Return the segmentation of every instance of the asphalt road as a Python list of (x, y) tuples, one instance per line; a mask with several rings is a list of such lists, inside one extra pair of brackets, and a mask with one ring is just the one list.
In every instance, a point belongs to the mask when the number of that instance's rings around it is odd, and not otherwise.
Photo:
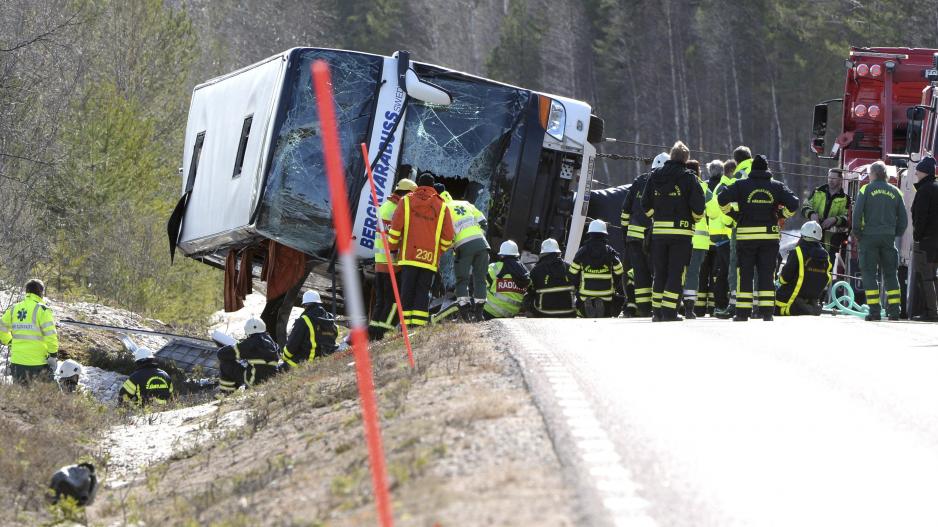
[(938, 325), (915, 323), (867, 323), (854, 317), (777, 317), (775, 322), (736, 323), (712, 319), (654, 324), (647, 320), (554, 320), (518, 319), (499, 322), (507, 329), (509, 349), (520, 362), (533, 395), (547, 422), (556, 450), (580, 496), (584, 525), (649, 526), (938, 526)]

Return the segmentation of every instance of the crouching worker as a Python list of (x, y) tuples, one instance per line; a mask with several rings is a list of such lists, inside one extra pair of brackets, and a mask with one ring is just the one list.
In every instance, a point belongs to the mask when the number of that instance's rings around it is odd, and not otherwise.
[(142, 406), (152, 403), (163, 405), (172, 400), (174, 392), (172, 380), (168, 374), (160, 368), (154, 356), (153, 351), (145, 347), (138, 347), (133, 352), (135, 360), (134, 371), (121, 387), (118, 398), (120, 404), (131, 404)]
[(83, 372), (81, 364), (72, 359), (67, 359), (59, 363), (54, 376), (55, 379), (64, 393), (72, 393), (78, 390), (80, 377)]
[(561, 251), (558, 243), (555, 239), (548, 238), (542, 242), (539, 260), (530, 273), (531, 287), (525, 299), (526, 310), (534, 317), (574, 317), (576, 313), (574, 305), (575, 289), (574, 283), (570, 278), (568, 265), (561, 257)]
[(244, 328), (246, 336), (242, 342), (220, 348), (217, 353), (220, 368), (219, 391), (220, 396), (229, 395), (240, 387), (251, 387), (270, 378), (278, 371), (279, 361), (278, 346), (267, 333), (265, 324), (261, 319), (252, 318), (246, 322)]
[(580, 316), (592, 318), (616, 317), (621, 313), (624, 301), (623, 281), (624, 269), (616, 250), (608, 244), (608, 232), (605, 222), (597, 219), (590, 223), (585, 241), (576, 254), (570, 267), (570, 275), (578, 285), (576, 306), (577, 312)]
[(801, 239), (797, 245), (789, 254), (786, 262), (779, 275), (779, 286), (776, 292), (776, 314), (783, 316), (793, 315), (820, 315), (822, 297), (831, 280), (831, 266), (828, 253), (821, 243), (823, 232), (819, 223), (810, 220), (801, 227)]
[(300, 363), (308, 361), (334, 353), (337, 349), (338, 329), (333, 316), (322, 306), (320, 294), (315, 291), (306, 291), (302, 297), (303, 314), (295, 321), (282, 354), (285, 364), (290, 368), (295, 368)]
[(529, 273), (519, 261), (520, 254), (517, 244), (510, 239), (501, 244), (498, 255), (500, 260), (489, 265), (487, 278), (488, 290), (483, 315), (486, 320), (490, 320), (494, 318), (512, 318), (520, 312), (523, 306), (525, 293), (530, 282)]

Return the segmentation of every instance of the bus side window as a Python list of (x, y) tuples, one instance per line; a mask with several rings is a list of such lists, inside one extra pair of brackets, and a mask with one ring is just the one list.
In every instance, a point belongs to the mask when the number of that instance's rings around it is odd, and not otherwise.
[(243, 166), (246, 148), (248, 143), (250, 131), (253, 119), (253, 114), (245, 117), (242, 127), (232, 178), (237, 178), (241, 174)]
[(205, 137), (205, 131), (199, 133), (196, 137), (190, 162), (190, 164), (185, 191), (190, 192), (193, 190), (200, 159)]

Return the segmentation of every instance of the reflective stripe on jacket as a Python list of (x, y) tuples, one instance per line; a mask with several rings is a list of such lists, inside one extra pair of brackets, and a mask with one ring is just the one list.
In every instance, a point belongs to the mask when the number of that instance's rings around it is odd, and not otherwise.
[(831, 264), (827, 251), (817, 242), (801, 241), (789, 254), (788, 259), (779, 275), (780, 286), (777, 291), (775, 305), (779, 310), (779, 314), (786, 316), (791, 314), (790, 309), (796, 299), (800, 297), (809, 303), (815, 303), (823, 294), (825, 289), (831, 280)]
[(717, 196), (722, 189), (732, 184), (735, 180), (730, 177), (724, 175), (714, 189), (707, 202), (706, 212), (708, 217), (708, 227), (711, 241), (715, 243), (729, 240), (732, 232), (732, 228), (735, 222), (732, 217), (723, 212), (718, 202)]
[(441, 198), (432, 187), (421, 186), (403, 198), (394, 215), (389, 231), (388, 241), (392, 250), (398, 250), (398, 265), (408, 265), (422, 268), (437, 272), (440, 255), (451, 247), (454, 236), (454, 231), (451, 214)]
[[(381, 206), (378, 210), (379, 215), (383, 222), (385, 229), (389, 229), (395, 212), (401, 199), (397, 194), (392, 194)], [(383, 238), (379, 233), (375, 238), (375, 253), (374, 258), (376, 266), (376, 271), (383, 272), (387, 272), (388, 268), (388, 263), (384, 248)]]
[(48, 356), (56, 354), (58, 350), (58, 339), (52, 310), (42, 303), (42, 299), (37, 295), (29, 293), (24, 299), (7, 310), (0, 318), (0, 343), (10, 346), (10, 362), (17, 365), (28, 366), (45, 366)]
[(454, 230), (454, 236), (453, 247), (457, 248), (470, 241), (477, 239), (485, 240), (485, 232), (483, 228), (485, 221), (485, 216), (471, 202), (460, 200), (451, 200), (447, 202), (447, 207), (451, 214)]
[(503, 272), (505, 262), (499, 261), (488, 265), (488, 277), (489, 285), (484, 310), (496, 318), (510, 318), (516, 316), (522, 309), (526, 287), (521, 287), (516, 280), (522, 277), (520, 281), (526, 285), (528, 280), (528, 276), (520, 277), (515, 277), (508, 273)]
[[(693, 249), (703, 250), (707, 250), (711, 247), (710, 233), (708, 223), (708, 218), (705, 213), (695, 224), (692, 241)], [(705, 200), (705, 203), (710, 201), (712, 194), (707, 185), (706, 181), (701, 181), (701, 185)]]

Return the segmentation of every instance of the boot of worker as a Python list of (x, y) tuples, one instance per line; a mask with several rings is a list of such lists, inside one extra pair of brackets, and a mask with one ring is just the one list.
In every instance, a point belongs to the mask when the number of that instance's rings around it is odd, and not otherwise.
[(735, 305), (730, 304), (724, 309), (718, 309), (714, 311), (714, 317), (725, 320), (733, 318), (736, 314), (736, 310)]
[(652, 322), (659, 322), (662, 320), (661, 315), (661, 308), (653, 308), (652, 311)]
[(868, 313), (865, 318), (866, 321), (882, 321), (881, 310), (881, 306), (877, 303), (873, 303), (868, 297), (867, 301), (870, 309)]
[(763, 308), (762, 311), (762, 320), (766, 322), (770, 322), (774, 320), (774, 314), (772, 310), (767, 308)]
[(474, 322), (475, 315), (473, 311), (472, 305), (467, 301), (465, 302), (460, 302), (458, 305), (458, 313), (460, 321), (466, 323), (470, 323)]
[(683, 304), (684, 308), (684, 317), (689, 320), (698, 318), (695, 312), (695, 300), (684, 300)]
[(485, 301), (476, 299), (472, 306), (473, 310), (473, 318), (475, 322), (485, 322), (484, 309)]
[(650, 307), (646, 304), (639, 304), (636, 309), (634, 317), (637, 318), (647, 318), (653, 316)]

